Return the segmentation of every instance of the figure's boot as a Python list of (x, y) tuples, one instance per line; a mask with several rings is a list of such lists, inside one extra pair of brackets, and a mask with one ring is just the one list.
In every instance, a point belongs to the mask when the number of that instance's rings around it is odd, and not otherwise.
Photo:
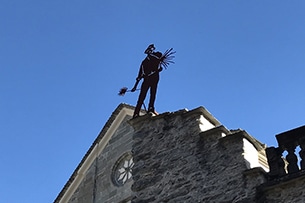
[(134, 111), (133, 118), (139, 117), (140, 110), (140, 106), (138, 105), (137, 105)]
[(160, 115), (155, 111), (154, 107), (149, 107), (148, 112), (149, 113), (155, 114), (156, 115)]
[(135, 114), (134, 113), (133, 118), (135, 118), (139, 117), (139, 114)]

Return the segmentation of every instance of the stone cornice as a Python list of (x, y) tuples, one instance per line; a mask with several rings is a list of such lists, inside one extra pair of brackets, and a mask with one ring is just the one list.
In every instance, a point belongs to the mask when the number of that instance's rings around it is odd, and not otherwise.
[(180, 115), (185, 117), (190, 116), (195, 114), (200, 115), (201, 115), (213, 125), (216, 126), (218, 126), (222, 124), (214, 117), (213, 117), (211, 113), (207, 111), (204, 107), (201, 106), (192, 110), (183, 109), (173, 112), (166, 112), (158, 115), (150, 114), (150, 113), (136, 118), (132, 119), (129, 121), (128, 121), (130, 125), (137, 129), (139, 128), (144, 124), (142, 123), (147, 121), (147, 119), (153, 119), (151, 120), (160, 119), (169, 116), (176, 116)]
[(231, 131), (230, 135), (227, 136), (222, 138), (223, 139), (233, 139), (238, 138), (238, 137), (247, 139), (250, 143), (252, 143), (255, 148), (259, 151), (265, 149), (266, 147), (266, 145), (262, 143), (250, 135), (244, 130), (233, 130), (235, 131)]

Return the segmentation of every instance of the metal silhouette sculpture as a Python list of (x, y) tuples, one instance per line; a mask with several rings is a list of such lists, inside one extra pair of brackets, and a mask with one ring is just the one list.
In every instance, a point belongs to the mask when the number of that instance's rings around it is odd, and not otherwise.
[[(130, 90), (126, 87), (121, 88), (119, 95), (122, 96), (127, 92), (135, 92), (139, 83), (142, 78), (143, 82), (141, 86), (140, 92), (137, 103), (134, 113), (133, 118), (138, 117), (142, 104), (146, 111), (152, 113), (157, 114), (155, 110), (154, 103), (155, 103), (157, 88), (159, 80), (159, 74), (162, 70), (167, 68), (171, 64), (169, 63), (174, 63), (173, 60), (175, 52), (173, 48), (166, 50), (163, 55), (161, 52), (154, 52), (155, 48), (153, 43), (147, 47), (144, 53), (147, 54), (146, 58), (142, 61), (136, 81), (132, 89)], [(144, 103), (148, 90), (150, 90), (150, 97), (149, 101), (148, 110), (147, 111)]]

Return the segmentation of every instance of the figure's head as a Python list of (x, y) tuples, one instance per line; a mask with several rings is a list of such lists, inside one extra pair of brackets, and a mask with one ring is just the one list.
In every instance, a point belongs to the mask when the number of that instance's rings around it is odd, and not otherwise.
[(162, 53), (158, 51), (159, 52), (155, 52), (152, 54), (156, 56), (160, 59), (162, 57)]
[(147, 54), (151, 54), (155, 49), (154, 44), (150, 44), (147, 48), (144, 53)]
[(160, 60), (162, 56), (162, 53), (158, 51), (157, 52), (153, 52), (148, 55), (155, 57), (153, 58)]
[(159, 61), (161, 61), (162, 53), (160, 52), (154, 52), (152, 53), (148, 56), (152, 56), (150, 58), (155, 61), (161, 62)]

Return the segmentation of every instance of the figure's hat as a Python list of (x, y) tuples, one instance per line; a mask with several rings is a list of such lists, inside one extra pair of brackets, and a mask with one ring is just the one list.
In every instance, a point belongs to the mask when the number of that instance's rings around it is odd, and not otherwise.
[(144, 53), (147, 54), (148, 54), (152, 53), (155, 49), (154, 44), (150, 44), (147, 48)]

